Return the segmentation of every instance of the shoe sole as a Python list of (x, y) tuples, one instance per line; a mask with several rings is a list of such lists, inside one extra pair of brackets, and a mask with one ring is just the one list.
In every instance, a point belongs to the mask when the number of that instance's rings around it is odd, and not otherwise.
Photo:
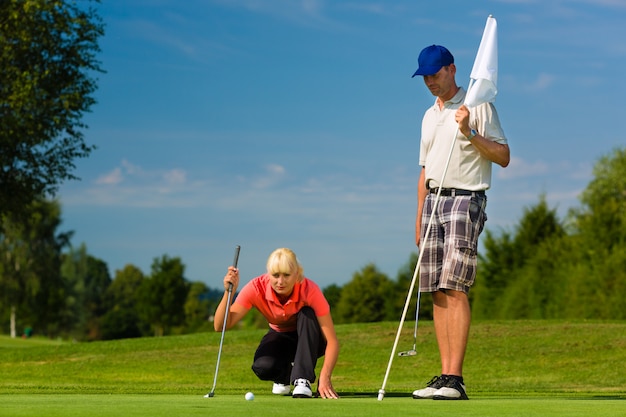
[(453, 383), (452, 386), (445, 386), (433, 393), (433, 400), (469, 400), (466, 393), (465, 388), (462, 384)]
[(436, 400), (444, 400), (448, 401), (461, 400), (469, 400), (469, 398), (465, 397), (466, 398), (460, 397), (451, 397), (439, 396), (435, 396), (431, 399)]
[(460, 396), (455, 396), (435, 395), (433, 396), (433, 400), (468, 400), (468, 399), (467, 395), (463, 392), (457, 391), (459, 395)]
[(427, 388), (420, 390), (416, 390), (419, 391), (425, 392), (426, 395), (420, 395), (412, 394), (412, 398), (415, 399), (433, 399), (434, 394), (436, 393), (439, 388), (437, 388), (427, 387)]

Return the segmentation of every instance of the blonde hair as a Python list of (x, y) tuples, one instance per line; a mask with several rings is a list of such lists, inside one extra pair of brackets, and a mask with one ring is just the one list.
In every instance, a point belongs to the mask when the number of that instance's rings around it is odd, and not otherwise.
[(277, 273), (289, 274), (297, 276), (297, 282), (300, 282), (303, 278), (303, 268), (299, 262), (294, 252), (287, 248), (280, 248), (273, 251), (270, 255), (267, 261), (267, 265), (266, 265), (268, 274), (273, 275)]

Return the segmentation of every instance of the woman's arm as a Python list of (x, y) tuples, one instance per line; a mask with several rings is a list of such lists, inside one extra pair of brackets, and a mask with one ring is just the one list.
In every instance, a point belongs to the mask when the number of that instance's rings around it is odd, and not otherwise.
[(318, 317), (318, 320), (322, 333), (326, 340), (326, 348), (324, 358), (324, 362), (320, 374), (318, 382), (318, 392), (322, 398), (337, 399), (338, 395), (333, 388), (331, 379), (333, 371), (337, 361), (340, 349), (331, 314), (330, 313), (324, 316)]

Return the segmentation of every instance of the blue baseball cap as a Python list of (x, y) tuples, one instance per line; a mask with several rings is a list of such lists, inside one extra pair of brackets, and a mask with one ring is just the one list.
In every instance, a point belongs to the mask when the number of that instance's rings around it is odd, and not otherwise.
[(442, 67), (447, 66), (454, 63), (454, 58), (447, 48), (439, 45), (431, 45), (422, 50), (418, 58), (418, 68), (412, 77), (419, 75), (423, 76), (436, 74)]

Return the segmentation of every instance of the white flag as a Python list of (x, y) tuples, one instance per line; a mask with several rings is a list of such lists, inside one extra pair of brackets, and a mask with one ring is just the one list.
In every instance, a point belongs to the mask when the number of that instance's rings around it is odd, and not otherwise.
[(480, 104), (494, 101), (497, 93), (497, 73), (498, 69), (497, 38), (497, 24), (495, 18), (490, 15), (487, 20), (476, 58), (470, 75), (471, 81), (465, 100), (465, 105), (469, 107), (474, 107)]

